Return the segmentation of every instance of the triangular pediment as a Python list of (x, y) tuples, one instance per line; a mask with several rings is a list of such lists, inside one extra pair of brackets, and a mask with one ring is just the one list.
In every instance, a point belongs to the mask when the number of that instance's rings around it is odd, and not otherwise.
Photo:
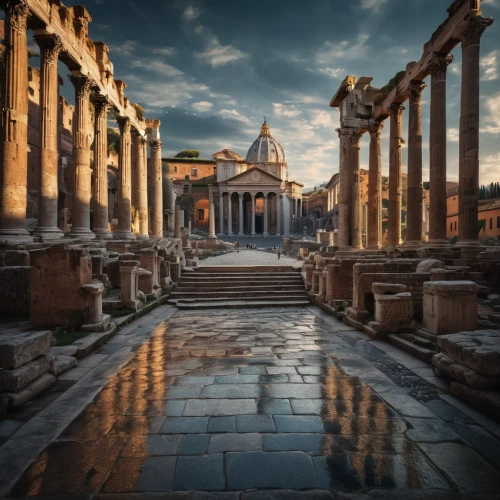
[(245, 159), (244, 158), (235, 152), (229, 149), (226, 148), (222, 150), (217, 152), (212, 155), (212, 158), (216, 160), (225, 160), (242, 161)]
[(282, 182), (281, 179), (265, 171), (258, 167), (253, 167), (241, 173), (225, 181), (224, 180), (224, 184), (245, 184), (260, 185), (279, 184)]

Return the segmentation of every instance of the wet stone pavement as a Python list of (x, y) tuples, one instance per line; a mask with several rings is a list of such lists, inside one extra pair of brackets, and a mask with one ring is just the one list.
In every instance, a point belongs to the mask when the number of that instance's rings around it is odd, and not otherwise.
[(311, 499), (426, 498), (500, 498), (500, 442), (496, 434), (447, 402), (439, 389), (417, 373), (426, 371), (415, 359), (415, 370), (402, 366), (395, 357), (378, 349), (368, 338), (311, 306), (298, 309), (281, 309), (179, 312), (161, 323), (156, 316), (142, 318), (141, 327), (154, 330), (149, 340), (137, 346), (134, 357), (116, 373), (70, 425), (38, 455), (9, 493), (9, 497), (127, 498), (259, 500), (307, 498)]

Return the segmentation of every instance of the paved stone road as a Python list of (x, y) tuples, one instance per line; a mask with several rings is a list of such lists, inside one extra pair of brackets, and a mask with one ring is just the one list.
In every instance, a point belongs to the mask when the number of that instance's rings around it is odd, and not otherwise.
[[(75, 498), (130, 498), (258, 500), (307, 498), (312, 499), (424, 499), (498, 498), (500, 487), (500, 427), (466, 407), (436, 388), (429, 366), (384, 343), (372, 341), (313, 307), (308, 308), (187, 312), (178, 312), (165, 322), (165, 309), (143, 318), (123, 330), (113, 339), (115, 347), (131, 345), (135, 355), (116, 373), (106, 379), (106, 367), (97, 367), (73, 387), (79, 395), (107, 380), (104, 387), (68, 427), (40, 453), (11, 491), (11, 497), (64, 495)], [(59, 416), (45, 415), (38, 435), (25, 436), (25, 449), (10, 448), (12, 468), (8, 470), (4, 460), (0, 474), (11, 474), (30, 446), (39, 445), (48, 426), (56, 426)], [(154, 328), (151, 338), (141, 345), (133, 331), (145, 336)], [(152, 493), (191, 491), (156, 496)], [(123, 357), (123, 348), (113, 356)]]
[(303, 263), (295, 258), (288, 257), (282, 254), (279, 260), (276, 253), (255, 249), (251, 250), (244, 248), (238, 252), (231, 252), (217, 256), (204, 259), (199, 261), (199, 267), (210, 266), (242, 266), (251, 265), (274, 266), (284, 266), (289, 265), (301, 267)]

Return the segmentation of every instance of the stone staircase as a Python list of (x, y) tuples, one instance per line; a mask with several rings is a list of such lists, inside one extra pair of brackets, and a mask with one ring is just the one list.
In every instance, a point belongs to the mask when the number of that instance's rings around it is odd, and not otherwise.
[(265, 307), (308, 306), (310, 302), (304, 287), (300, 271), (289, 266), (216, 266), (212, 267), (201, 267), (194, 271), (183, 273), (181, 280), (176, 289), (170, 293), (168, 302), (175, 305), (180, 309), (209, 309), (216, 308)]

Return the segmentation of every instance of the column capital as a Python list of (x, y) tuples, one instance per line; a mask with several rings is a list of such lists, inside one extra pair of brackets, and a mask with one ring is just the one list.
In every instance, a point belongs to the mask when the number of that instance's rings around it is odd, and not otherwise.
[(17, 31), (26, 32), (27, 28), (27, 21), (30, 10), (25, 0), (8, 0), (6, 3), (5, 10), (10, 26)]
[(434, 53), (427, 66), (427, 69), (433, 76), (438, 78), (438, 80), (445, 80), (446, 78), (447, 67), (453, 62), (453, 55), (449, 54), (444, 54)]
[(394, 103), (390, 106), (391, 114), (391, 115), (396, 117), (399, 122), (402, 118), (402, 115), (405, 108), (402, 103)]
[(160, 140), (156, 139), (152, 141), (151, 140), (149, 144), (153, 152), (157, 152), (161, 151), (162, 146), (164, 145)]
[(64, 48), (60, 37), (56, 34), (39, 34), (34, 36), (34, 40), (40, 48), (40, 57), (43, 63), (48, 64), (57, 64), (59, 54)]
[(87, 76), (70, 75), (70, 80), (73, 84), (75, 88), (76, 93), (76, 97), (79, 98), (88, 100), (90, 97), (92, 87), (95, 86), (95, 82)]
[(480, 39), (486, 28), (493, 24), (493, 18), (490, 17), (486, 18), (482, 16), (476, 16), (469, 14), (466, 19), (466, 26), (463, 32), (459, 34), (459, 38), (462, 42), (462, 49), (466, 49), (470, 47), (475, 45), (479, 45)]
[(369, 132), (371, 140), (380, 142), (381, 138), (381, 133), (384, 127), (384, 125), (381, 121), (380, 123), (376, 123), (372, 124), (369, 128)]
[(427, 86), (423, 81), (417, 80), (415, 80), (410, 83), (409, 88), (410, 94), (410, 98), (413, 102), (417, 103), (421, 103), (421, 95), (423, 91), (426, 87)]
[(129, 118), (127, 117), (122, 117), (120, 116), (116, 118), (116, 119), (118, 123), (121, 135), (130, 133), (131, 131), (131, 123)]
[(104, 117), (110, 107), (106, 97), (99, 94), (92, 94), (90, 97), (91, 101), (94, 106), (95, 115), (97, 118)]

